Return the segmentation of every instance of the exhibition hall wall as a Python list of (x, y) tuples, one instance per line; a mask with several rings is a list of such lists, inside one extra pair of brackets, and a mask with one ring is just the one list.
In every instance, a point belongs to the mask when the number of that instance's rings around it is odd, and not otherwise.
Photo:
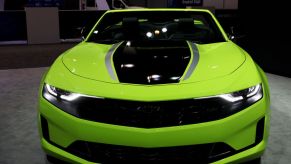
[(239, 17), (237, 25), (242, 29), (245, 36), (239, 43), (239, 45), (246, 49), (250, 53), (254, 59), (265, 71), (285, 76), (291, 77), (291, 62), (290, 47), (291, 43), (290, 39), (291, 33), (291, 26), (289, 22), (290, 9), (287, 1), (255, 0), (257, 1), (247, 0), (240, 0), (239, 3), (238, 15)]

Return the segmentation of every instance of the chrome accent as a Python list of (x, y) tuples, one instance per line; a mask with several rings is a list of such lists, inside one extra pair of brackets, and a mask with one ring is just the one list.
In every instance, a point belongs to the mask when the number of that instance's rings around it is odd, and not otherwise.
[(112, 79), (116, 81), (117, 79), (114, 73), (113, 67), (112, 60), (111, 60), (113, 55), (115, 51), (123, 42), (119, 42), (121, 43), (117, 43), (112, 46), (107, 53), (105, 59), (105, 63), (109, 74)]
[(198, 49), (196, 44), (188, 41), (188, 43), (191, 47), (191, 49), (193, 53), (192, 61), (190, 66), (183, 80), (186, 80), (191, 76), (197, 65), (200, 57)]

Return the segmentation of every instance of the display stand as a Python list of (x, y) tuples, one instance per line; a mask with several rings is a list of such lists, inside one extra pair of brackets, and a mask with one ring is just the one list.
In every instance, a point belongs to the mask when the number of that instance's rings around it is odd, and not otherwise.
[(49, 44), (58, 43), (60, 42), (59, 21), (58, 8), (54, 7), (28, 7), (26, 8), (25, 9), (26, 14), (27, 34), (28, 44)]

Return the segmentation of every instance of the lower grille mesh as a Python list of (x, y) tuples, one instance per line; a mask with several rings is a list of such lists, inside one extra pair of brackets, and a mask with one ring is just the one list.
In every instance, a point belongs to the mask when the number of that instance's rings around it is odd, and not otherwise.
[(189, 146), (167, 147), (157, 148), (144, 148), (123, 146), (95, 143), (80, 141), (76, 141), (66, 149), (71, 153), (74, 154), (82, 158), (93, 162), (110, 163), (117, 161), (121, 162), (124, 161), (195, 161), (195, 163), (208, 163), (214, 159), (220, 158), (233, 152), (234, 150), (229, 146), (223, 143), (217, 143), (205, 144)]

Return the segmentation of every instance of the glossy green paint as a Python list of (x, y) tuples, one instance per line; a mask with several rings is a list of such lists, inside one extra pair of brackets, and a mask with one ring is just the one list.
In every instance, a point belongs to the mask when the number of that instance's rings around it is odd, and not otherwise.
[[(266, 110), (256, 110), (259, 109), (267, 109), (266, 103), (264, 99), (249, 108), (230, 117), (215, 121), (204, 123), (176, 127), (158, 128), (153, 128), (149, 129), (129, 127), (100, 123), (79, 119), (58, 109), (42, 98), (40, 105), (41, 112), (49, 122), (56, 123), (60, 122), (63, 124), (49, 124), (50, 139), (61, 146), (66, 147), (77, 139), (82, 140), (112, 144), (132, 146), (146, 147), (150, 148), (155, 147), (176, 146), (181, 145), (189, 145), (222, 141), (227, 143), (236, 149), (240, 149), (254, 142), (255, 132), (256, 124), (259, 119), (263, 117)], [(75, 129), (72, 131), (71, 127)]]
[[(268, 125), (269, 116), (267, 114), (269, 109), (267, 99), (263, 99), (243, 111), (224, 119), (205, 123), (175, 127), (148, 129), (127, 127), (93, 122), (79, 119), (64, 112), (55, 107), (45, 100), (41, 98), (39, 107), (41, 115), (45, 116), (49, 123), (49, 127), (50, 139), (55, 143), (63, 147), (66, 147), (76, 140), (81, 140), (95, 142), (130, 146), (147, 147), (158, 147), (199, 144), (215, 142), (224, 142), (236, 149), (240, 149), (252, 144), (255, 140), (255, 127), (258, 120), (264, 116), (266, 117), (265, 121)], [(216, 162), (219, 163), (225, 163), (225, 161), (241, 161), (254, 158), (263, 153), (267, 140), (268, 127), (265, 127), (265, 133), (263, 141), (255, 147), (251, 149), (222, 160), (224, 162)], [(62, 159), (82, 163), (88, 163), (81, 159), (65, 152), (48, 143), (42, 138), (42, 146), (46, 152)], [(74, 129), (72, 132), (72, 126)]]
[[(108, 74), (108, 72), (105, 67), (99, 78), (105, 78), (109, 81), (98, 81), (92, 78), (85, 78), (80, 75), (75, 75), (63, 64), (62, 55), (58, 58), (50, 69), (45, 79), (45, 83), (55, 86), (57, 86), (62, 89), (78, 93), (101, 97), (147, 101), (154, 101), (202, 97), (232, 92), (253, 86), (261, 82), (261, 78), (256, 66), (252, 59), (247, 55), (238, 54), (238, 59), (242, 61), (236, 68), (234, 65), (232, 70), (226, 69), (222, 69), (223, 65), (223, 60), (215, 60), (220, 58), (219, 55), (211, 55), (204, 57), (200, 54), (200, 60), (192, 76), (188, 80), (175, 84), (149, 85), (123, 84), (112, 80)], [(207, 60), (221, 64), (216, 68), (210, 68), (214, 65), (207, 64)], [(90, 66), (87, 72), (94, 72)], [(237, 63), (234, 60), (229, 63)], [(240, 56), (245, 56), (245, 60), (243, 62), (243, 57)], [(227, 64), (229, 68), (232, 64)], [(214, 77), (220, 74), (222, 74), (218, 77)], [(204, 65), (200, 64), (204, 62)], [(193, 78), (197, 76), (197, 79)]]
[[(269, 130), (269, 112), (270, 98), (268, 85), (266, 77), (263, 71), (258, 67), (247, 53), (228, 39), (220, 25), (218, 24), (227, 42), (201, 45), (197, 45), (199, 52), (199, 61), (197, 66), (192, 75), (187, 80), (183, 80), (176, 84), (147, 85), (127, 84), (121, 83), (111, 78), (105, 64), (105, 58), (108, 51), (113, 45), (105, 45), (83, 42), (60, 56), (54, 63), (42, 80), (40, 89), (39, 108), (39, 113), (48, 120), (50, 139), (57, 144), (61, 146), (66, 147), (76, 140), (81, 140), (102, 143), (131, 146), (147, 147), (148, 148), (199, 144), (215, 142), (224, 142), (237, 150), (245, 147), (255, 142), (256, 123), (265, 116), (265, 132), (263, 141), (256, 146), (240, 153), (216, 162), (219, 163), (239, 162), (255, 158), (262, 154), (266, 146)], [(220, 120), (197, 124), (174, 127), (146, 129), (105, 124), (79, 119), (55, 107), (42, 97), (41, 90), (44, 83), (49, 84), (68, 91), (99, 97), (144, 101), (149, 101), (172, 100), (203, 97), (233, 92), (253, 86), (262, 83), (264, 96), (260, 101), (238, 113)], [(70, 154), (50, 144), (41, 137), (41, 142), (46, 153), (67, 161), (75, 163), (91, 163), (80, 158)], [(213, 16), (214, 20), (218, 23), (212, 14), (206, 10), (199, 10), (187, 9), (182, 11), (201, 11), (207, 12)], [(181, 11), (180, 9), (145, 9), (150, 11), (157, 10), (174, 10)], [(136, 10), (115, 10), (107, 12), (128, 12)], [(191, 58), (196, 58), (195, 54), (191, 51)]]
[[(180, 82), (182, 83), (189, 83), (202, 81), (217, 78), (223, 76), (228, 75), (233, 72), (244, 63), (246, 57), (245, 53), (238, 48), (234, 43), (230, 42), (225, 42), (221, 43), (217, 43), (202, 45), (197, 45), (199, 53), (199, 61), (197, 66), (193, 74), (190, 78), (186, 80)], [(90, 79), (103, 82), (114, 83), (119, 83), (119, 81), (111, 78), (108, 73), (108, 69), (105, 64), (105, 58), (108, 52), (112, 45), (97, 44), (93, 43), (88, 43), (84, 42), (73, 48), (65, 53), (62, 57), (63, 62), (65, 65), (73, 74)], [(196, 58), (197, 56), (191, 52), (191, 58)], [(188, 69), (191, 64), (191, 62), (189, 62)], [(113, 71), (115, 67), (112, 65)], [(186, 70), (184, 74), (188, 73)]]

